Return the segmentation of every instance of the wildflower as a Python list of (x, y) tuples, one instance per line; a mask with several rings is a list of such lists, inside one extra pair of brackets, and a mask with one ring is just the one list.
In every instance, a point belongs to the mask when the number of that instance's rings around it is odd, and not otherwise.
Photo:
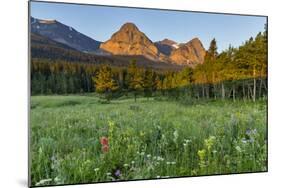
[(100, 142), (102, 146), (102, 151), (105, 153), (109, 151), (109, 149), (108, 138), (104, 137), (101, 137)]
[(164, 159), (162, 157), (158, 156), (157, 157), (157, 161), (164, 161)]
[(172, 164), (170, 165), (175, 165), (177, 163), (174, 161), (170, 163)]
[(204, 149), (200, 150), (198, 152), (199, 159), (202, 161), (204, 160), (206, 154), (206, 150)]
[(110, 120), (109, 119), (108, 123), (110, 127), (113, 127), (114, 126), (114, 122)]
[(158, 175), (158, 176), (155, 177), (158, 178), (158, 179), (162, 177)]
[(55, 177), (54, 181), (57, 183), (59, 183), (61, 181), (59, 177)]
[(129, 164), (125, 164), (122, 166), (127, 167), (129, 166)]
[(51, 161), (56, 161), (56, 157), (54, 155), (51, 157)]
[(215, 142), (216, 137), (212, 136), (208, 137), (210, 138), (204, 140), (205, 144), (205, 145), (209, 151), (211, 149)]
[(131, 161), (132, 166), (134, 163), (135, 165), (135, 161)]
[(36, 186), (45, 185), (53, 180), (51, 179), (45, 179), (41, 180), (35, 184)]
[(118, 168), (114, 174), (115, 176), (119, 177), (121, 174), (121, 172)]
[(99, 168), (95, 168), (94, 170), (95, 172), (99, 171)]
[(101, 137), (100, 142), (102, 145), (108, 145), (108, 138), (105, 137)]
[(245, 144), (247, 143), (247, 140), (244, 138), (242, 138), (241, 141), (244, 145)]
[(179, 134), (178, 136), (178, 131), (176, 129), (173, 134), (174, 137), (173, 140), (176, 144)]
[(107, 172), (106, 174), (107, 176), (111, 176), (111, 172)]
[(105, 153), (109, 151), (109, 146), (107, 145), (103, 145), (102, 147), (102, 151)]
[(144, 156), (145, 152), (141, 152), (140, 155), (143, 156)]
[(191, 142), (191, 140), (189, 139), (184, 139), (184, 142), (187, 144)]
[(150, 158), (152, 156), (149, 154), (148, 153), (147, 158)]
[(168, 161), (168, 162), (165, 163), (168, 165), (170, 165), (172, 163)]
[(236, 146), (235, 148), (238, 152), (242, 152), (242, 148), (241, 150), (240, 146)]

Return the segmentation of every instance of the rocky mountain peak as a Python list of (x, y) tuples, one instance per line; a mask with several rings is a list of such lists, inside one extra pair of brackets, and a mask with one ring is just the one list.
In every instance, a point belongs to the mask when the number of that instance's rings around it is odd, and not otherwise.
[(123, 24), (120, 29), (120, 30), (129, 31), (139, 31), (139, 30), (135, 24), (130, 22), (126, 22), (128, 23)]
[(206, 53), (206, 51), (203, 46), (199, 38), (194, 38), (188, 42), (184, 44), (182, 44), (176, 49), (172, 51), (170, 57), (171, 61), (177, 64), (184, 65), (194, 66), (198, 64), (202, 64), (204, 62), (204, 58)]
[(157, 60), (158, 58), (158, 50), (151, 40), (142, 32), (138, 29), (136, 25), (132, 23), (125, 23), (117, 32), (112, 35), (110, 39), (105, 42), (101, 44), (100, 48), (115, 55), (141, 55), (148, 58), (153, 60)]

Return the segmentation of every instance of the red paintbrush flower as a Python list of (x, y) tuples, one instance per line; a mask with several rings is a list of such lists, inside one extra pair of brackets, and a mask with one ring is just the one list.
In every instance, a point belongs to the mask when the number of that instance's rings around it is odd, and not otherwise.
[(100, 142), (103, 146), (106, 145), (108, 146), (108, 138), (104, 137), (101, 137)]
[(105, 153), (109, 151), (109, 147), (108, 138), (106, 137), (101, 137), (100, 140), (100, 142), (102, 146), (102, 151)]
[(109, 151), (109, 146), (107, 145), (103, 145), (102, 147), (102, 151), (105, 153)]

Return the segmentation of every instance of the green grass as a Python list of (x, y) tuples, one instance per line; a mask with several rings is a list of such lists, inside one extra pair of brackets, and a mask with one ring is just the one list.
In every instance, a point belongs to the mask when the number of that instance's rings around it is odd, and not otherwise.
[[(181, 176), (190, 176), (263, 171), (267, 171), (266, 124), (266, 101), (248, 102), (239, 101), (235, 103), (228, 101), (205, 102), (198, 104), (187, 105), (174, 101), (138, 99), (136, 103), (131, 99), (114, 100), (109, 104), (101, 104), (99, 99), (94, 96), (31, 96), (31, 171), (32, 185), (66, 184), (141, 179), (159, 178)], [(103, 136), (109, 138), (109, 151), (104, 153), (100, 141)]]

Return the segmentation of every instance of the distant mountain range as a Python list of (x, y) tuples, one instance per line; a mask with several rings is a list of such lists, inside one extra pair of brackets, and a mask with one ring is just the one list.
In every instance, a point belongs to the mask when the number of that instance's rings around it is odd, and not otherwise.
[[(56, 48), (62, 50), (71, 51), (71, 54), (78, 54), (86, 57), (97, 58), (101, 57), (109, 59), (112, 61), (116, 59), (124, 61), (129, 61), (133, 58), (139, 59), (143, 63), (152, 65), (159, 63), (165, 67), (169, 64), (174, 67), (181, 66), (188, 66), (192, 67), (203, 63), (205, 54), (206, 52), (199, 38), (195, 38), (188, 42), (179, 44), (174, 41), (169, 39), (165, 39), (161, 41), (153, 42), (142, 32), (137, 27), (134, 23), (125, 23), (117, 32), (113, 34), (109, 40), (102, 42), (93, 39), (77, 31), (73, 28), (55, 20), (44, 20), (31, 17), (31, 45), (34, 52), (35, 49), (37, 55), (45, 45), (52, 49)], [(60, 55), (52, 50), (50, 50), (58, 56)]]
[(92, 52), (98, 49), (101, 43), (100, 41), (97, 41), (77, 31), (73, 28), (69, 26), (63, 24), (55, 20), (44, 20), (38, 19), (31, 17), (31, 32), (34, 33), (39, 34), (52, 40), (69, 46), (77, 50), (84, 52)]

